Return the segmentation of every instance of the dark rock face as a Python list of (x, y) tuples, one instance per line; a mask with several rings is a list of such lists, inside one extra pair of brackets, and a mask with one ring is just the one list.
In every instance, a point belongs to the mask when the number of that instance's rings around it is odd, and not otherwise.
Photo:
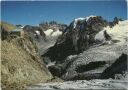
[(95, 41), (94, 38), (97, 33), (103, 29), (103, 27), (107, 25), (107, 23), (101, 16), (98, 16), (94, 17), (90, 17), (87, 21), (86, 19), (84, 20), (78, 20), (76, 25), (77, 26), (73, 25), (77, 22), (74, 21), (69, 25), (70, 26), (66, 28), (63, 33), (58, 39), (55, 45), (48, 50), (49, 51), (42, 56), (46, 56), (51, 57), (49, 58), (53, 61), (57, 60), (55, 61), (59, 62), (63, 62), (63, 61), (67, 56), (75, 54), (78, 54), (84, 51), (89, 48), (89, 46), (93, 45), (94, 43), (95, 45)]
[(107, 63), (104, 61), (98, 61), (96, 62), (90, 62), (89, 64), (85, 65), (81, 65), (76, 67), (76, 72), (81, 73), (86, 71), (93, 70), (96, 68), (101, 67)]
[(127, 70), (127, 55), (125, 54), (123, 54), (119, 57), (120, 58), (116, 60), (111, 66), (104, 70), (105, 71), (101, 74), (101, 78), (106, 79), (110, 78), (114, 78), (115, 76), (115, 74), (123, 74), (123, 72)]
[(61, 78), (65, 80), (88, 80), (95, 79), (99, 79), (99, 78), (101, 74), (100, 72), (95, 72), (99, 69), (97, 68), (104, 68), (104, 67), (107, 63), (104, 61), (94, 61), (96, 62), (91, 62), (88, 64), (83, 63), (83, 65), (76, 65), (75, 70), (70, 71), (73, 72), (73, 71), (76, 73), (72, 74), (74, 73), (70, 74), (70, 76), (66, 76), (65, 72), (64, 74)]
[(110, 35), (106, 32), (106, 31), (105, 29), (104, 34), (106, 41), (112, 40), (111, 39)]
[(64, 75), (65, 71), (61, 65), (56, 65), (58, 66), (53, 65), (53, 66), (48, 67), (49, 71), (53, 74), (52, 75), (56, 76), (61, 77), (63, 73)]
[(74, 81), (75, 80), (86, 80), (99, 79), (100, 73), (77, 73), (79, 74), (75, 75), (72, 77), (68, 79), (66, 79), (66, 81), (70, 81), (70, 80)]

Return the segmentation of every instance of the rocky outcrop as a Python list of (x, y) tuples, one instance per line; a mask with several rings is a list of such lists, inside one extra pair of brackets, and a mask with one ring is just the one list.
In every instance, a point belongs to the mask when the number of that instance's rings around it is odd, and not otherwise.
[[(61, 78), (65, 80), (78, 80), (89, 79), (87, 80), (94, 79), (99, 79), (101, 75), (105, 69), (111, 66), (111, 64), (115, 62), (119, 57), (122, 53), (128, 54), (127, 53), (127, 39), (126, 41), (128, 31), (127, 28), (127, 21), (124, 21), (120, 22), (112, 28), (105, 27), (103, 30), (99, 31), (96, 32), (98, 33), (92, 33), (95, 34), (92, 39), (94, 40), (93, 43), (90, 43), (89, 37), (87, 41), (87, 37), (82, 39), (80, 37), (85, 35), (86, 36), (88, 34), (83, 33), (79, 35), (79, 34), (81, 30), (72, 30), (73, 26), (72, 25), (74, 25), (73, 22), (69, 28), (71, 28), (63, 33), (61, 37), (58, 40), (56, 44), (52, 47), (43, 55), (41, 56), (46, 56), (44, 57), (49, 58), (49, 62), (54, 62), (54, 64), (52, 65), (48, 65), (48, 67), (52, 74)], [(88, 46), (84, 47), (83, 52), (81, 51), (82, 49), (82, 44), (81, 47), (78, 47), (79, 43), (79, 40), (81, 40), (80, 43), (87, 44), (87, 45)], [(71, 38), (73, 37), (76, 36), (74, 35), (79, 36), (75, 39)], [(75, 29), (76, 27), (80, 26), (79, 25), (77, 26), (76, 22), (75, 23)], [(97, 44), (97, 40), (101, 40), (100, 44), (99, 41)], [(81, 18), (80, 21), (81, 19), (84, 23), (84, 19)], [(78, 39), (77, 42), (74, 40)], [(82, 43), (82, 40), (86, 40), (84, 41)], [(75, 45), (77, 46), (75, 49)], [(77, 19), (78, 21), (80, 20), (78, 19)], [(114, 42), (117, 41), (119, 42)], [(73, 44), (76, 43), (78, 44)]]
[(128, 55), (127, 54), (123, 54), (118, 58), (120, 59), (118, 59), (109, 67), (105, 69), (101, 75), (101, 78), (106, 79), (111, 78), (115, 78), (115, 75), (118, 74), (122, 74), (127, 71), (127, 57)]
[(7, 38), (9, 34), (9, 32), (2, 27), (1, 28), (1, 33), (0, 31), (1, 35), (1, 39), (3, 40), (7, 39)]
[(8, 35), (9, 37), (9, 32), (17, 28), (16, 27), (16, 26), (12, 24), (2, 21), (1, 20), (0, 25), (1, 29), (0, 27), (1, 39), (3, 40), (7, 39)]

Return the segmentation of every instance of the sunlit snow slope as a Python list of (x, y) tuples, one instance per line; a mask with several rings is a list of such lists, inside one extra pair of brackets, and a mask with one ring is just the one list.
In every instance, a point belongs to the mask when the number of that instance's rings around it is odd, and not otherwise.
[(95, 39), (101, 41), (105, 42), (105, 40), (104, 33), (103, 33), (106, 29), (106, 31), (110, 37), (111, 37), (113, 41), (117, 41), (121, 43), (123, 43), (127, 40), (128, 36), (128, 20), (124, 20), (126, 21), (119, 21), (119, 24), (117, 24), (112, 28), (111, 28), (108, 26), (103, 29), (105, 30), (100, 31), (95, 37)]

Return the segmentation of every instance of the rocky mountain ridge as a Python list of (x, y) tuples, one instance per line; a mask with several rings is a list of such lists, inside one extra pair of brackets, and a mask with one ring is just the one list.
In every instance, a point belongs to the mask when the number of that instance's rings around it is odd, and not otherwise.
[(52, 74), (61, 78), (65, 80), (69, 80), (88, 79), (95, 79), (99, 78), (103, 71), (119, 58), (123, 53), (127, 55), (127, 32), (128, 34), (127, 25), (127, 20), (125, 21), (120, 21), (111, 28), (109, 25), (102, 17), (98, 16), (94, 16), (87, 19), (85, 17), (84, 19), (82, 18), (75, 19), (65, 30), (62, 34), (57, 40), (56, 44), (52, 47), (44, 54), (41, 56), (46, 58), (45, 60), (46, 64), (50, 63), (54, 63), (50, 65), (47, 65), (50, 67), (48, 67)]

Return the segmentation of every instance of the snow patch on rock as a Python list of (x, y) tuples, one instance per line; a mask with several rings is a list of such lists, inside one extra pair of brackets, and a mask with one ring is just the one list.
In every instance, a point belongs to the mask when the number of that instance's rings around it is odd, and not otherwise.
[(86, 20), (87, 22), (90, 18), (97, 17), (93, 15), (90, 15), (90, 16), (83, 18), (79, 17), (81, 18), (76, 18), (74, 21), (74, 26), (73, 24), (74, 28), (76, 28), (77, 24), (78, 21), (82, 21)]
[(53, 61), (55, 62), (50, 62), (46, 67), (48, 68), (50, 66), (56, 65), (54, 64), (57, 62)]
[(95, 39), (96, 40), (103, 42), (105, 41), (104, 31), (106, 30), (103, 30), (101, 31), (100, 32), (96, 34)]
[(39, 31), (35, 31), (37, 35), (40, 35), (40, 32)]
[(84, 18), (78, 18), (74, 20), (74, 27), (75, 29), (78, 21), (82, 21), (86, 19)]
[(96, 17), (97, 16), (91, 15), (87, 17), (86, 16), (86, 21), (87, 21), (91, 18)]

